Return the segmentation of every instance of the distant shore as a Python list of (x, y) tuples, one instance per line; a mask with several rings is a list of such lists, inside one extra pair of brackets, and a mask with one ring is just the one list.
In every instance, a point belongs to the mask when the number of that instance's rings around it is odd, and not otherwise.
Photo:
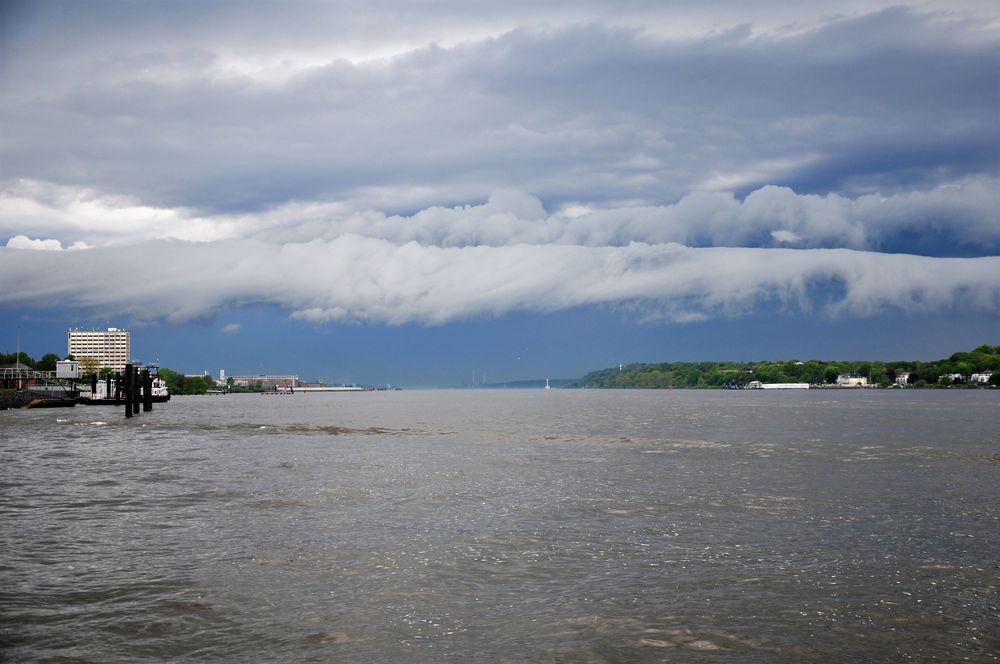
[(699, 389), (742, 389), (753, 383), (767, 384), (802, 383), (814, 388), (856, 389), (861, 388), (987, 388), (1000, 386), (1000, 346), (984, 344), (970, 351), (953, 353), (950, 357), (932, 361), (854, 361), (794, 360), (749, 362), (727, 361), (641, 363), (625, 364), (594, 371), (566, 386), (574, 388), (664, 389), (692, 388)]

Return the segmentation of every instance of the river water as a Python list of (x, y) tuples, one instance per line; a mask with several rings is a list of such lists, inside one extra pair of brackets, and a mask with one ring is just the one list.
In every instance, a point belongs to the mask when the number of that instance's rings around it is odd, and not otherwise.
[(127, 421), (118, 407), (0, 412), (0, 658), (12, 661), (454, 662), (996, 662), (1000, 648), (1000, 391), (656, 391), (485, 390), (180, 397)]

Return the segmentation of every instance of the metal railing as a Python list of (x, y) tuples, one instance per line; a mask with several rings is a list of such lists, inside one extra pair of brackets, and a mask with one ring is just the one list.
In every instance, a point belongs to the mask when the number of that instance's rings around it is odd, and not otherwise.
[(37, 379), (52, 380), (56, 378), (56, 371), (37, 371), (29, 368), (24, 369), (8, 367), (6, 368), (0, 368), (0, 379), (7, 380), (26, 380)]

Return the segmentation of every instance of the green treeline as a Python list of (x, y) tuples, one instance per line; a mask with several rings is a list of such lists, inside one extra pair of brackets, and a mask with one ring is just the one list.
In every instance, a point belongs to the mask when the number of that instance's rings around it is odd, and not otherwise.
[(62, 360), (62, 357), (53, 353), (48, 353), (42, 356), (41, 360), (36, 360), (25, 352), (4, 354), (0, 352), (0, 366), (4, 366), (13, 365), (18, 362), (27, 366), (36, 371), (56, 371), (56, 362)]
[(221, 385), (212, 375), (201, 375), (189, 376), (161, 366), (159, 370), (159, 375), (166, 383), (169, 392), (173, 395), (204, 395), (210, 390), (224, 389), (230, 392), (259, 392), (263, 390), (261, 381), (257, 381), (254, 386), (242, 386), (234, 385), (232, 378), (228, 378), (225, 385)]
[(165, 381), (169, 394), (174, 395), (205, 394), (211, 389), (216, 389), (216, 381), (210, 376), (187, 376), (162, 366), (159, 370), (159, 375)]
[(681, 362), (626, 365), (620, 369), (616, 367), (594, 371), (566, 386), (581, 388), (636, 388), (641, 389), (742, 387), (753, 380), (768, 383), (808, 383), (816, 385), (835, 384), (839, 375), (866, 377), (870, 384), (886, 387), (895, 384), (897, 377), (908, 373), (907, 384), (915, 387), (963, 385), (971, 386), (970, 376), (975, 373), (993, 372), (989, 383), (994, 386), (1000, 385), (1000, 346), (982, 345), (969, 352), (958, 352), (945, 359), (927, 362), (917, 361), (813, 361), (801, 362), (793, 360), (778, 362)]

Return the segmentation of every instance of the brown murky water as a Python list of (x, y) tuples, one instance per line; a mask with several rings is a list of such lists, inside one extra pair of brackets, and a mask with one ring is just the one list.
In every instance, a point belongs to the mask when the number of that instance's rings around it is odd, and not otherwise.
[(11, 661), (500, 662), (766, 662), (997, 661), (1000, 648), (1000, 391), (729, 392), (511, 391), (496, 390), (177, 398), (127, 422), (117, 408), (0, 412), (0, 656)]

